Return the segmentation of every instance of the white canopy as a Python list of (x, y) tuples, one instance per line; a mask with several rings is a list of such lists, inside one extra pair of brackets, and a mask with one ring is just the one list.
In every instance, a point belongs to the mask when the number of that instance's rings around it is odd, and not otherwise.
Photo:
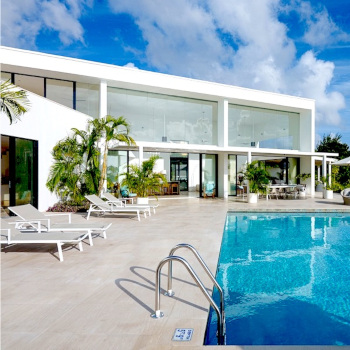
[(350, 166), (350, 157), (349, 157), (342, 159), (334, 163), (332, 163), (332, 165), (341, 166)]

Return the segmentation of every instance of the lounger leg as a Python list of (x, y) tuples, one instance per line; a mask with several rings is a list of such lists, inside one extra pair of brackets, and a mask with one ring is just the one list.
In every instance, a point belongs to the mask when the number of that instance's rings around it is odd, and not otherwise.
[(138, 221), (140, 221), (140, 217), (139, 212), (138, 210), (137, 213)]
[(63, 260), (63, 256), (62, 247), (63, 243), (58, 242), (57, 245), (58, 252), (60, 261), (62, 262)]
[(105, 230), (102, 232), (103, 234), (104, 239), (108, 238), (106, 236), (106, 230)]
[(83, 248), (82, 241), (81, 241), (78, 243), (79, 251), (83, 251)]
[(92, 233), (91, 229), (90, 231), (89, 229), (89, 235), (88, 233), (89, 241), (90, 246), (93, 246)]
[(91, 210), (91, 205), (88, 211), (87, 219), (88, 221), (90, 216)]

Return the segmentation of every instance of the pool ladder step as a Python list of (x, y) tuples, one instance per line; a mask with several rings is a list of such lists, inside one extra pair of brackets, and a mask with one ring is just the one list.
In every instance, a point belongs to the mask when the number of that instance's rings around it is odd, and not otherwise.
[[(164, 258), (159, 264), (156, 271), (155, 296), (155, 313), (150, 316), (154, 318), (160, 318), (164, 316), (163, 312), (160, 309), (160, 290), (161, 268), (168, 262), (168, 282), (167, 291), (164, 295), (171, 297), (175, 294), (172, 288), (172, 263), (175, 261), (182, 263), (190, 274), (213, 308), (217, 315), (218, 322), (217, 329), (217, 333), (218, 345), (225, 345), (225, 335), (226, 331), (225, 323), (224, 300), (223, 291), (221, 287), (218, 283), (206, 264), (195, 248), (189, 244), (181, 243), (171, 249), (168, 257)], [(190, 250), (195, 256), (213, 283), (220, 293), (220, 308), (217, 305), (189, 263), (183, 258), (179, 256), (175, 256), (174, 252), (181, 248), (185, 248)]]

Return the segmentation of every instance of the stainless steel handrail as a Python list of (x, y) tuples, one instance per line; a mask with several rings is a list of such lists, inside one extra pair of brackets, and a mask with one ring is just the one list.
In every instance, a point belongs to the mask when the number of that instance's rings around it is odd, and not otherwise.
[(177, 256), (168, 256), (161, 261), (158, 266), (156, 272), (155, 295), (155, 313), (150, 316), (156, 318), (160, 318), (164, 316), (163, 312), (160, 309), (160, 297), (161, 275), (161, 270), (163, 266), (171, 261), (177, 261), (183, 264), (186, 268), (205, 296), (215, 311), (217, 315), (218, 322), (217, 329), (218, 345), (223, 345), (225, 342), (224, 326), (222, 322), (222, 318), (221, 313), (218, 307), (215, 302), (209, 294), (201, 281), (187, 261), (181, 257)]
[[(221, 319), (224, 329), (225, 333), (225, 323), (224, 300), (224, 296), (223, 291), (221, 287), (218, 283), (208, 267), (196, 249), (192, 245), (184, 243), (180, 243), (182, 244), (178, 244), (170, 250), (169, 256), (173, 256), (176, 250), (182, 248), (186, 248), (190, 250), (195, 256), (207, 274), (218, 290), (220, 294), (220, 310), (222, 319)], [(171, 297), (175, 294), (172, 288), (172, 262), (170, 259), (168, 266), (168, 291), (164, 294)]]

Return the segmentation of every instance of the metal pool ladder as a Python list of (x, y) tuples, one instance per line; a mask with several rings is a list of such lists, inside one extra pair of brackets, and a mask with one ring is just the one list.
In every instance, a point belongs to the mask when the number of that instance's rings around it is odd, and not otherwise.
[[(207, 299), (215, 311), (217, 315), (218, 322), (217, 327), (217, 333), (218, 345), (225, 345), (225, 338), (226, 329), (225, 324), (224, 301), (223, 291), (208, 267), (195, 248), (191, 245), (182, 243), (177, 245), (171, 249), (169, 256), (163, 259), (159, 264), (156, 271), (155, 296), (155, 313), (150, 316), (154, 318), (160, 318), (164, 316), (163, 312), (160, 309), (160, 288), (161, 268), (168, 262), (168, 286), (167, 291), (164, 295), (171, 297), (175, 295), (174, 291), (172, 289), (172, 262), (177, 261), (183, 264)], [(183, 258), (179, 256), (174, 256), (175, 251), (181, 248), (185, 248), (190, 250), (195, 256), (213, 283), (220, 293), (220, 307), (218, 307), (212, 297), (211, 297), (203, 284), (188, 262)]]

